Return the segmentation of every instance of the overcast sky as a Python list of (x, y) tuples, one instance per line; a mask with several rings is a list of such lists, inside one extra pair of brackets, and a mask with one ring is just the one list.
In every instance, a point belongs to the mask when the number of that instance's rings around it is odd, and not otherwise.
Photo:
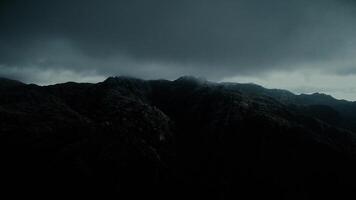
[(351, 0), (171, 0), (24, 0), (0, 0), (0, 76), (20, 80), (27, 83), (48, 84), (67, 81), (94, 82), (101, 81), (108, 76), (129, 75), (147, 79), (154, 79), (158, 78), (173, 79), (183, 75), (192, 75), (206, 78), (213, 81), (254, 82), (268, 87), (288, 89), (297, 93), (325, 92), (339, 98), (356, 100), (356, 1)]

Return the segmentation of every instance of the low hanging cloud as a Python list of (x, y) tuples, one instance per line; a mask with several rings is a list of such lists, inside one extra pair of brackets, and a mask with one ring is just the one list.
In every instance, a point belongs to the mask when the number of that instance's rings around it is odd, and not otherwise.
[(323, 93), (330, 94), (334, 97), (340, 99), (355, 100), (356, 88), (356, 74), (340, 75), (341, 74), (326, 73), (320, 70), (310, 69), (302, 69), (304, 70), (286, 71), (271, 71), (267, 73), (260, 76), (238, 76), (228, 77), (221, 80), (221, 82), (229, 82), (252, 83), (262, 85), (268, 88), (286, 89), (292, 91), (297, 94), (302, 94)]
[[(146, 79), (162, 78), (173, 79), (186, 74), (205, 77), (210, 80), (218, 81), (230, 79), (240, 81), (236, 77), (253, 80), (276, 74), (293, 72), (301, 74), (307, 70), (325, 83), (319, 83), (317, 89), (331, 91), (330, 81), (323, 78), (347, 77), (351, 74), (356, 74), (356, 37), (356, 3), (351, 0), (227, 0), (223, 1), (211, 0), (183, 0), (179, 1), (161, 0), (146, 1), (142, 0), (78, 0), (74, 1), (66, 0), (2, 0), (0, 4), (0, 76), (19, 79), (23, 81), (44, 84), (66, 81), (96, 82), (113, 75), (131, 75)], [(290, 77), (291, 88), (301, 87), (297, 77)], [(263, 84), (267, 85), (273, 82), (278, 83), (275, 77)], [(342, 88), (339, 82), (334, 83), (340, 85), (333, 89)], [(346, 98), (353, 98), (351, 94)]]

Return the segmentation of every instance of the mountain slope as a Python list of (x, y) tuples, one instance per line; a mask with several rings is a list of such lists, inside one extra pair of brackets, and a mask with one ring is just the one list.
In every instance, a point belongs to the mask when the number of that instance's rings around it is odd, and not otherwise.
[(305, 115), (309, 115), (311, 117), (321, 118), (323, 120), (333, 125), (352, 130), (352, 131), (356, 131), (356, 124), (354, 123), (356, 120), (356, 102), (352, 102), (344, 100), (339, 100), (332, 97), (332, 96), (320, 93), (309, 94), (304, 94), (296, 95), (290, 92), (285, 90), (273, 89), (267, 89), (255, 84), (224, 83), (223, 84), (225, 89), (242, 92), (248, 95), (256, 96), (264, 96), (273, 98), (286, 105), (297, 106), (300, 111)]
[[(212, 83), (190, 77), (183, 77), (174, 81), (159, 80), (147, 81), (126, 77), (112, 77), (98, 84), (68, 83), (42, 87), (34, 85), (16, 84), (10, 87), (7, 81), (0, 80), (0, 129), (1, 155), (3, 162), (1, 173), (4, 191), (25, 191), (30, 194), (63, 194), (94, 195), (113, 194), (119, 197), (154, 197), (160, 199), (180, 199), (189, 196), (194, 198), (225, 199), (248, 197), (248, 199), (262, 198), (287, 199), (321, 199), (332, 198), (345, 199), (354, 193), (356, 186), (354, 182), (356, 178), (355, 135), (352, 131), (338, 128), (336, 123), (322, 118), (337, 109), (328, 105), (306, 105), (290, 103), (299, 97), (284, 91), (273, 91), (276, 95), (266, 95), (269, 91), (263, 88), (258, 90), (244, 89), (238, 85)], [(290, 96), (288, 102), (280, 96)]]

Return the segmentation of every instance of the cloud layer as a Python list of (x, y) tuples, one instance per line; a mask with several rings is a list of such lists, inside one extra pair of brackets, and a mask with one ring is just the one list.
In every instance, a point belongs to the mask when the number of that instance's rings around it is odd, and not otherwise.
[[(272, 73), (286, 73), (297, 70), (299, 74), (306, 70), (332, 75), (324, 77), (345, 77), (351, 74), (356, 74), (356, 37), (356, 4), (351, 0), (226, 0), (222, 1), (212, 0), (183, 0), (179, 1), (159, 0), (146, 1), (142, 0), (79, 0), (75, 1), (63, 0), (59, 1), (35, 0), (2, 0), (0, 4), (0, 75), (20, 79), (24, 81), (44, 84), (68, 80), (81, 81), (98, 81), (106, 76), (123, 74), (147, 78), (163, 78), (172, 79), (185, 74), (203, 76), (211, 80), (222, 80), (234, 77), (249, 77), (254, 78), (265, 77)], [(298, 88), (298, 81), (291, 78), (290, 82)], [(322, 83), (318, 89), (326, 89)], [(278, 80), (272, 80), (278, 84)]]

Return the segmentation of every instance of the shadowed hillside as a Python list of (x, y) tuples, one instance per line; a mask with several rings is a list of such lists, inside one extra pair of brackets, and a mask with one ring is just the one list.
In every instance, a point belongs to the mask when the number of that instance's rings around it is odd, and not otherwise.
[(183, 77), (174, 81), (160, 80), (147, 81), (126, 77), (112, 77), (100, 83), (94, 84), (72, 82), (42, 87), (0, 78), (0, 124), (1, 172), (2, 192), (16, 193), (20, 191), (31, 195), (48, 194), (53, 196), (75, 194), (80, 196), (91, 195), (115, 195), (119, 197), (154, 197), (158, 199), (181, 199), (186, 197), (212, 199), (260, 199), (264, 198), (283, 199), (345, 199), (356, 192), (356, 160), (355, 113), (356, 107), (354, 102), (341, 101), (322, 94), (304, 95), (295, 95), (287, 91), (279, 90), (269, 90), (256, 85), (224, 83), (218, 84), (190, 77)]

